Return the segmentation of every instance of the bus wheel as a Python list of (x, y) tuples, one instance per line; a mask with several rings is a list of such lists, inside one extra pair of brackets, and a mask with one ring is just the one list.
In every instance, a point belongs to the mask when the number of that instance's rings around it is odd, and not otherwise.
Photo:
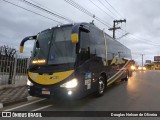
[(121, 81), (128, 81), (129, 77), (129, 73), (128, 70), (125, 74), (125, 78), (122, 78)]
[(106, 86), (104, 77), (102, 76), (100, 76), (98, 81), (98, 85), (97, 96), (103, 96)]

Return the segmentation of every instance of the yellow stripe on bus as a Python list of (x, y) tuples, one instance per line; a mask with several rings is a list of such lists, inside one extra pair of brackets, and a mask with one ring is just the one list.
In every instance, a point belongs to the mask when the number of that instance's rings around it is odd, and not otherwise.
[(35, 82), (42, 85), (50, 85), (55, 84), (61, 81), (62, 81), (67, 78), (74, 73), (74, 70), (69, 70), (71, 71), (60, 72), (54, 73), (51, 75), (47, 74), (43, 74), (41, 75), (38, 73), (28, 72), (29, 77)]
[(114, 79), (110, 81), (112, 82), (107, 83), (107, 87), (108, 86), (114, 82), (120, 77), (121, 77), (121, 75), (126, 71), (124, 70)]

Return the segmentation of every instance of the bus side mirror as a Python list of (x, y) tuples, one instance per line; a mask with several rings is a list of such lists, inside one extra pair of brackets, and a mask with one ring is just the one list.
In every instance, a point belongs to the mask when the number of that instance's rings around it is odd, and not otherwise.
[(71, 34), (71, 40), (73, 44), (77, 44), (79, 41), (79, 34), (75, 33)]
[[(20, 46), (20, 53), (23, 53), (24, 47), (24, 43), (29, 40), (32, 40), (37, 38), (37, 36), (30, 36), (25, 38), (21, 41)], [(39, 47), (39, 44), (38, 45)]]
[(20, 53), (23, 53), (24, 47), (25, 46), (20, 46)]

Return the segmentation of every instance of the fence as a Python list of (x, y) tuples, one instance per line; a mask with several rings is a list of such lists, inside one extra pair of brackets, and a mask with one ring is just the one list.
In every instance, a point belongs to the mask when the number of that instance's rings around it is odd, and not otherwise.
[(27, 68), (29, 61), (29, 59), (21, 56), (19, 55), (17, 55), (17, 53), (15, 49), (4, 46), (1, 46), (0, 49), (0, 85), (11, 84), (17, 84), (26, 82), (27, 76)]

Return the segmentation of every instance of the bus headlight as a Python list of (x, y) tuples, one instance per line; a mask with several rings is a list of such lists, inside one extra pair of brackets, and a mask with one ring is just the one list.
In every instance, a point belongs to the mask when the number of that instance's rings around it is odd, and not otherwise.
[(78, 84), (78, 80), (75, 78), (71, 80), (70, 81), (65, 83), (61, 85), (60, 86), (60, 87), (71, 88), (75, 88)]
[(29, 86), (33, 86), (33, 84), (28, 78), (27, 80), (27, 85)]

